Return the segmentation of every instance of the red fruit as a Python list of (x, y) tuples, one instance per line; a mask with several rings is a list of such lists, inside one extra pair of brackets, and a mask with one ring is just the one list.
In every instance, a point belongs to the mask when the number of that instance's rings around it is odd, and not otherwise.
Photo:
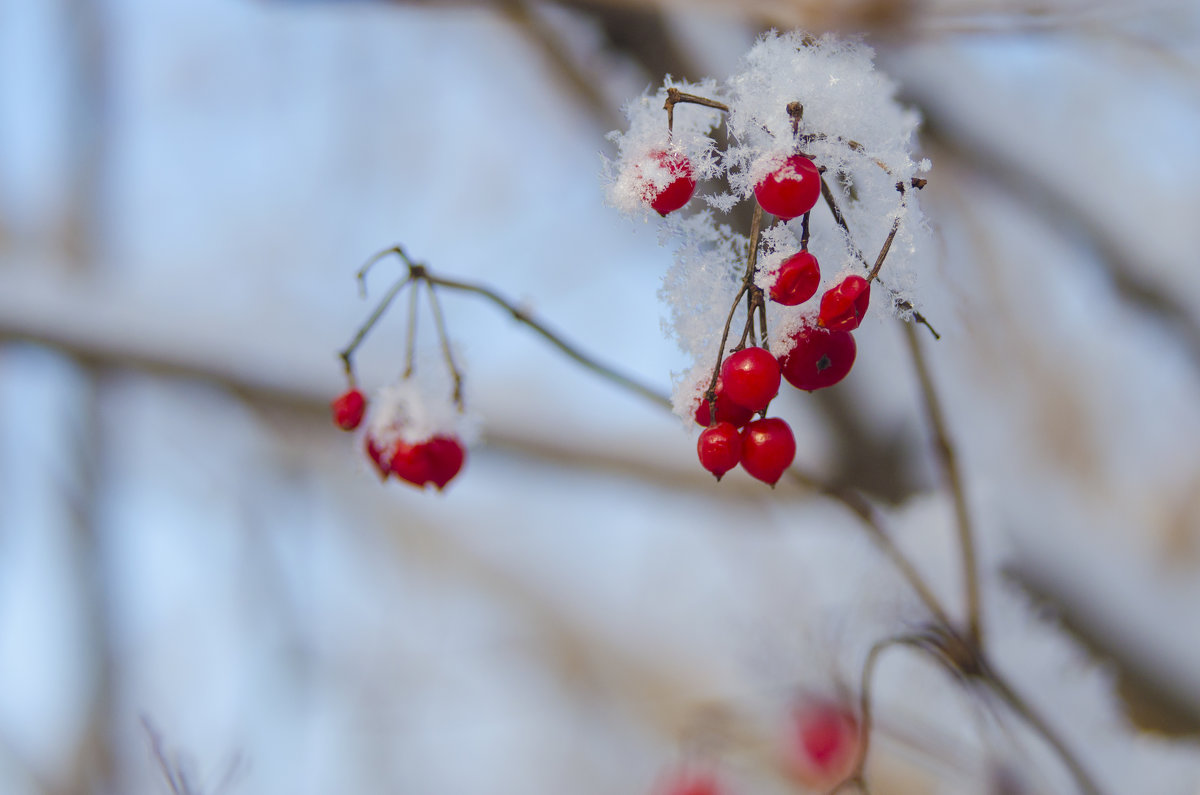
[(726, 358), (721, 368), (720, 377), (725, 387), (725, 395), (734, 403), (755, 412), (762, 411), (778, 393), (781, 379), (779, 363), (767, 350), (759, 347), (749, 347), (736, 352)]
[(870, 283), (865, 279), (856, 275), (851, 275), (835, 286), (829, 289), (822, 297), (818, 321), (818, 325), (833, 331), (850, 331), (858, 327), (868, 307), (870, 295)]
[(741, 439), (737, 428), (730, 422), (719, 422), (701, 433), (697, 444), (699, 460), (703, 467), (714, 475), (718, 481), (728, 471), (737, 466), (741, 457)]
[(856, 345), (851, 334), (845, 331), (830, 331), (806, 325), (793, 335), (794, 345), (779, 361), (783, 378), (799, 390), (813, 391), (831, 386), (841, 381), (850, 371), (856, 356)]
[(785, 260), (780, 266), (770, 290), (770, 298), (777, 303), (787, 306), (796, 306), (806, 301), (814, 295), (820, 283), (820, 271), (817, 259), (807, 251), (802, 251)]
[(811, 160), (801, 155), (791, 155), (782, 165), (756, 185), (754, 190), (756, 198), (764, 211), (771, 213), (785, 221), (802, 215), (813, 208), (821, 194), (821, 174)]
[(389, 471), (401, 479), (420, 487), (432, 484), (440, 491), (460, 472), (465, 460), (465, 450), (456, 437), (436, 436), (415, 444), (399, 441), (394, 446), (390, 461)]
[[(724, 382), (719, 376), (715, 387), (716, 396), (716, 422), (729, 422), (739, 429), (752, 420), (755, 412), (732, 402), (724, 393)], [(707, 427), (713, 424), (708, 403), (702, 395), (694, 414), (694, 421), (702, 427)]]
[(432, 481), (432, 469), (425, 443), (409, 443), (399, 439), (394, 445), (390, 462), (390, 472), (403, 480), (419, 487), (423, 487), (427, 483)]
[(365, 449), (368, 456), (379, 473), (382, 480), (386, 480), (391, 471), (391, 450), (379, 445), (375, 439), (368, 435), (365, 441)]
[(741, 464), (744, 470), (753, 477), (774, 486), (784, 472), (793, 462), (796, 450), (795, 440), (789, 425), (783, 419), (772, 417), (751, 422), (741, 433), (742, 444), (741, 455)]
[(349, 390), (331, 402), (331, 407), (334, 421), (337, 426), (343, 430), (350, 431), (356, 429), (360, 424), (364, 416), (366, 407), (366, 400), (362, 392), (356, 388)]
[(664, 169), (666, 174), (651, 180), (641, 173), (642, 169), (638, 169), (639, 180), (642, 185), (642, 197), (657, 212), (663, 216), (684, 206), (690, 199), (696, 188), (693, 169), (689, 159), (681, 153), (656, 150), (649, 155), (655, 164), (647, 166), (647, 170), (654, 171)]
[(437, 436), (425, 443), (426, 449), (426, 455), (429, 462), (429, 478), (440, 492), (461, 470), (465, 460), (465, 450), (457, 438)]
[(843, 780), (851, 771), (856, 761), (860, 741), (857, 720), (850, 710), (836, 703), (824, 701), (813, 701), (796, 706), (792, 714), (792, 738), (789, 744), (789, 757), (794, 773), (807, 787), (823, 790)]

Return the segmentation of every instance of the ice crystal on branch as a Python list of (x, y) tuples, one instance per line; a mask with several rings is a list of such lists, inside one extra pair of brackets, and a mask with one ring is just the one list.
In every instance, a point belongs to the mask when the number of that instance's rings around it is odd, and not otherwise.
[[(747, 321), (745, 308), (730, 307), (745, 278), (753, 245), (758, 262), (749, 276), (754, 290), (769, 290), (771, 276), (786, 257), (806, 248), (821, 263), (820, 295), (850, 274), (876, 281), (877, 304), (905, 316), (912, 312), (911, 270), (925, 227), (912, 185), (917, 174), (928, 169), (928, 161), (914, 161), (911, 153), (919, 116), (895, 102), (895, 85), (873, 67), (873, 49), (856, 40), (771, 32), (760, 38), (742, 60), (742, 70), (719, 87), (712, 79), (695, 85), (668, 80), (654, 95), (644, 95), (628, 105), (629, 131), (611, 134), (619, 154), (609, 166), (609, 203), (642, 219), (679, 171), (665, 167), (666, 158), (687, 157), (696, 180), (717, 186), (679, 209), (663, 213), (663, 236), (676, 245), (675, 262), (666, 276), (661, 294), (668, 306), (668, 330), (693, 361), (692, 369), (676, 378), (675, 407), (681, 417), (689, 417), (720, 355), (720, 340), (727, 323), (733, 332), (727, 346), (738, 345)], [(775, 177), (787, 183), (794, 172), (788, 162), (799, 154), (813, 161), (841, 217), (840, 222), (823, 194), (809, 213), (786, 221), (764, 213), (756, 242), (751, 229), (735, 229), (718, 219), (744, 201), (755, 201), (755, 187)], [(766, 331), (757, 329), (775, 355), (786, 353), (796, 332), (816, 317), (815, 305), (784, 306), (768, 301), (764, 305)], [(723, 121), (729, 143), (720, 151), (711, 135)], [(808, 198), (814, 197), (813, 170), (801, 159), (810, 176)], [(886, 248), (886, 268), (874, 269), (878, 256)]]

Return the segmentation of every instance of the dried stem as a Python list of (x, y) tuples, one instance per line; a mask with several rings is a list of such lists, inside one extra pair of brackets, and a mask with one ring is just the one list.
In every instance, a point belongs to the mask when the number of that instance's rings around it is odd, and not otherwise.
[(407, 379), (413, 375), (415, 363), (416, 333), (417, 326), (418, 298), (417, 288), (415, 288), (409, 292), (409, 310), (406, 336), (405, 363), (403, 377)]
[(1085, 795), (1101, 795), (1102, 791), (1073, 752), (1067, 746), (1065, 742), (1033, 707), (1014, 690), (1004, 677), (989, 668), (985, 680), (992, 691), (1008, 705), (1022, 720), (1051, 746), (1070, 772), (1081, 792)]
[(899, 646), (905, 646), (923, 649), (927, 647), (929, 640), (927, 636), (915, 633), (886, 638), (876, 642), (869, 650), (861, 672), (860, 685), (858, 740), (858, 747), (854, 766), (844, 779), (831, 788), (826, 795), (835, 795), (846, 787), (854, 787), (863, 793), (867, 793), (868, 789), (865, 777), (865, 768), (869, 753), (873, 723), (872, 694), (875, 671), (884, 652)]
[(464, 410), (462, 391), (462, 374), (456, 364), (450, 344), (439, 299), (433, 285), (426, 280), (430, 303), (433, 314), (442, 352), (453, 380), (453, 388), (452, 397), (460, 413)]
[[(351, 383), (354, 383), (353, 363), (352, 358), (355, 352), (381, 318), (397, 295), (414, 280), (411, 271), (407, 276), (395, 283), (389, 290), (348, 344), (339, 354), (346, 374)], [(363, 279), (366, 269), (379, 260), (383, 255), (376, 255), (359, 271), (358, 276), (360, 288), (360, 294), (365, 297), (365, 283)], [(403, 253), (397, 248), (383, 253), (397, 252), (403, 257)]]
[(720, 110), (727, 113), (730, 109), (726, 104), (700, 96), (682, 92), (676, 88), (670, 86), (667, 90), (667, 97), (663, 107), (667, 111), (668, 125), (669, 132), (673, 132), (673, 116), (674, 106), (679, 103), (695, 104)]
[(976, 648), (981, 647), (982, 633), (979, 574), (974, 531), (966, 501), (965, 489), (956, 451), (949, 434), (940, 402), (913, 326), (905, 324), (906, 339), (910, 349), (934, 443), (944, 479), (953, 499), (959, 548), (963, 571), (967, 621), (967, 640)]
[(841, 504), (858, 517), (872, 539), (905, 580), (939, 625), (951, 626), (949, 615), (928, 584), (913, 564), (906, 557), (886, 531), (872, 504), (858, 491), (827, 484), (793, 465), (787, 472), (796, 483)]
[(592, 372), (636, 393), (659, 406), (669, 410), (672, 406), (671, 400), (665, 394), (645, 385), (586, 354), (531, 316), (527, 312), (486, 286), (435, 276), (427, 271), (422, 276), (429, 284), (448, 289), (477, 295), (504, 309), (515, 320), (533, 330), (574, 361)]

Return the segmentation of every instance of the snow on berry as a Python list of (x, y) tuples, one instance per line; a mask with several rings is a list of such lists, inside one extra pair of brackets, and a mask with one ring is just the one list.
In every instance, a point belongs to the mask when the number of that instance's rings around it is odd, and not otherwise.
[(668, 131), (663, 107), (669, 87), (714, 98), (720, 96), (716, 82), (711, 80), (696, 84), (668, 79), (654, 95), (645, 94), (629, 103), (624, 109), (631, 126), (625, 133), (611, 133), (608, 137), (618, 145), (617, 159), (605, 163), (605, 178), (608, 183), (607, 198), (610, 204), (626, 213), (644, 216), (657, 195), (660, 199), (681, 173), (671, 168), (671, 163), (681, 159), (689, 164), (691, 180), (709, 179), (721, 174), (715, 144), (709, 134), (722, 122), (721, 112), (710, 108), (694, 107), (676, 110), (673, 127)]
[[(742, 60), (740, 71), (720, 85), (711, 80), (696, 84), (668, 81), (658, 90), (628, 104), (629, 131), (611, 134), (619, 152), (608, 168), (610, 204), (643, 219), (674, 179), (668, 167), (652, 181), (658, 193), (646, 194), (645, 164), (661, 153), (685, 155), (697, 179), (717, 185), (659, 221), (664, 239), (674, 241), (675, 255), (660, 294), (667, 306), (668, 328), (692, 363), (687, 371), (675, 374), (674, 404), (679, 417), (690, 419), (710, 379), (732, 302), (743, 282), (750, 253), (749, 228), (731, 228), (721, 216), (743, 201), (754, 201), (755, 187), (788, 188), (795, 181), (781, 178), (798, 167), (805, 173), (802, 201), (786, 206), (764, 205), (772, 215), (794, 218), (787, 222), (763, 218), (754, 285), (769, 292), (784, 260), (800, 251), (803, 208), (809, 206), (806, 247), (831, 275), (870, 268), (894, 224), (897, 230), (875, 289), (888, 291), (888, 304), (906, 314), (917, 301), (907, 292), (927, 231), (911, 181), (930, 165), (911, 156), (919, 116), (895, 102), (895, 84), (874, 68), (872, 49), (858, 40), (770, 32), (761, 37)], [(794, 304), (772, 301), (766, 305), (767, 345), (774, 354), (786, 354), (803, 328), (816, 323), (815, 310), (798, 307), (807, 297)], [(670, 133), (663, 106), (672, 89), (725, 105), (727, 112), (690, 101), (675, 102)], [(822, 178), (846, 222), (843, 230), (820, 194)], [(735, 307), (730, 327), (738, 335), (746, 321), (745, 307)], [(718, 152), (713, 133), (724, 122), (729, 143)], [(823, 171), (816, 180), (808, 164)], [(827, 291), (834, 283), (827, 281), (816, 286)]]
[(677, 151), (670, 152), (660, 149), (652, 152), (646, 160), (634, 166), (635, 177), (639, 180), (643, 188), (642, 199), (654, 210), (663, 216), (683, 207), (694, 193), (696, 186), (693, 169), (687, 156)]
[(366, 432), (366, 449), (368, 457), (385, 479), (389, 473), (417, 486), (434, 485), (440, 490), (458, 474), (464, 464), (466, 445), (478, 435), (478, 424), (474, 417), (462, 413), (449, 397), (442, 384), (427, 385), (416, 377), (402, 380), (382, 388), (373, 400)]
[(821, 176), (817, 168), (810, 159), (802, 155), (793, 155), (783, 159), (760, 181), (754, 187), (754, 195), (764, 211), (772, 214), (785, 221), (798, 217), (812, 209), (821, 195)]

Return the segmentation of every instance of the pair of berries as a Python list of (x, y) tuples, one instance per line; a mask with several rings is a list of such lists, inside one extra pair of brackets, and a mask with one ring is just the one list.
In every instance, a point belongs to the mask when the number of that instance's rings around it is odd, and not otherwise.
[[(460, 472), (465, 462), (465, 449), (459, 440), (452, 436), (438, 436), (416, 443), (408, 443), (399, 439), (383, 444), (368, 434), (365, 443), (365, 451), (383, 480), (392, 475), (421, 488), (431, 484), (440, 491)], [(344, 431), (353, 431), (361, 425), (367, 406), (366, 398), (360, 390), (352, 388), (331, 402), (334, 423)]]
[[(858, 722), (853, 711), (838, 702), (819, 698), (800, 701), (791, 709), (787, 729), (783, 738), (783, 759), (791, 778), (808, 790), (825, 791), (843, 781), (853, 772), (860, 749), (861, 740)], [(689, 769), (675, 770), (656, 791), (656, 795), (722, 795), (728, 791), (720, 783), (716, 773), (707, 768)]]
[(432, 484), (440, 491), (460, 472), (465, 461), (465, 450), (458, 438), (451, 436), (438, 436), (416, 443), (409, 443), (398, 439), (388, 444), (381, 444), (369, 435), (365, 443), (366, 453), (383, 479), (393, 475), (420, 488)]
[(780, 418), (752, 419), (755, 413), (764, 411), (778, 392), (782, 378), (779, 362), (764, 348), (750, 347), (736, 352), (727, 358), (723, 364), (717, 380), (715, 419), (707, 401), (702, 400), (695, 413), (696, 422), (706, 427), (698, 439), (697, 450), (700, 463), (719, 480), (724, 474), (740, 464), (748, 474), (771, 485), (775, 484), (795, 458), (795, 439), (788, 424)]
[[(802, 155), (792, 155), (783, 164), (757, 184), (754, 190), (756, 198), (764, 210), (786, 221), (801, 216), (813, 208), (821, 194), (821, 174), (810, 159)], [(638, 177), (642, 187), (642, 197), (650, 207), (663, 216), (681, 208), (689, 201), (696, 187), (693, 168), (689, 159), (680, 152), (659, 149), (651, 152), (646, 165), (638, 168)], [(645, 171), (664, 172), (652, 180)]]

